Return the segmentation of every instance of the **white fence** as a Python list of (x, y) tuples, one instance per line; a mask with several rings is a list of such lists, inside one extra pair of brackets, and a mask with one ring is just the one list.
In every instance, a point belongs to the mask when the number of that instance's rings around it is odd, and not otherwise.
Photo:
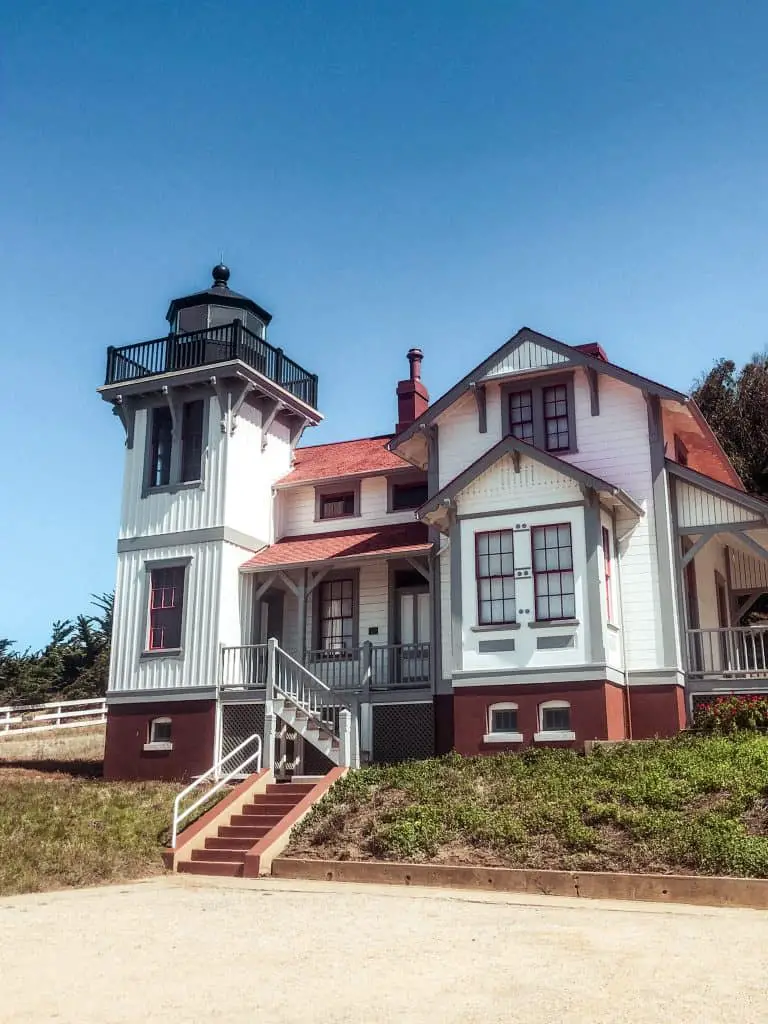
[(105, 698), (64, 701), (33, 705), (11, 706), (0, 707), (0, 738), (4, 735), (27, 734), (60, 729), (73, 728), (105, 724), (107, 711)]

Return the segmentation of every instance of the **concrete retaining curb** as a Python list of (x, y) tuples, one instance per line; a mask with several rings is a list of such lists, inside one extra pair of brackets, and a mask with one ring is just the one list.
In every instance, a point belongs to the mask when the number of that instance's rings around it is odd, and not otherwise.
[(429, 886), (618, 900), (635, 900), (708, 906), (768, 909), (768, 880), (730, 877), (577, 872), (369, 861), (333, 861), (277, 857), (272, 863), (272, 875), (281, 878)]

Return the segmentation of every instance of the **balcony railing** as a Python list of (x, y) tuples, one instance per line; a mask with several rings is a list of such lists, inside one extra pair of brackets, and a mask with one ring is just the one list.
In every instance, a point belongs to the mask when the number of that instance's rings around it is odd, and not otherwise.
[[(431, 643), (388, 645), (376, 645), (365, 643), (359, 647), (336, 651), (321, 650), (307, 651), (303, 659), (304, 666), (330, 688), (337, 691), (371, 689), (376, 690), (427, 687), (430, 681)], [(267, 668), (267, 645), (253, 645), (223, 648), (221, 684), (223, 689), (265, 687)]]
[(768, 678), (768, 627), (764, 626), (730, 627), (687, 630), (688, 666), (688, 676), (697, 679), (718, 678), (739, 679)]
[(313, 408), (317, 408), (317, 376), (309, 373), (283, 353), (282, 349), (274, 347), (245, 328), (241, 321), (235, 319), (232, 323), (195, 332), (169, 335), (163, 338), (116, 348), (108, 347), (105, 385), (110, 385), (174, 371), (194, 368), (225, 361), (239, 359)]

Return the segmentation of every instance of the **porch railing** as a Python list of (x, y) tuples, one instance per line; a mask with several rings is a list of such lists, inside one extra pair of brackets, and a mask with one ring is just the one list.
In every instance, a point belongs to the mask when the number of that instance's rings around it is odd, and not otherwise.
[(714, 678), (768, 678), (768, 626), (752, 626), (691, 629), (687, 630), (688, 675), (699, 679)]
[[(357, 647), (338, 651), (318, 650), (307, 651), (302, 659), (293, 654), (315, 676), (333, 691), (422, 687), (429, 685), (431, 669), (431, 643), (387, 645), (365, 643)], [(268, 667), (268, 646), (264, 644), (222, 648), (221, 685), (223, 689), (262, 688), (266, 685)]]

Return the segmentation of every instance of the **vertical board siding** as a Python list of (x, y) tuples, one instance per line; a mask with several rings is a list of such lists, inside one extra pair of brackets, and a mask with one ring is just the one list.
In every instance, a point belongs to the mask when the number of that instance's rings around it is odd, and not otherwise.
[[(731, 582), (733, 589), (740, 590), (768, 588), (768, 561), (760, 559), (741, 550), (732, 547), (730, 551), (731, 569)], [(768, 548), (768, 539), (764, 535), (758, 535), (760, 544)]]
[(676, 484), (678, 524), (683, 527), (703, 526), (752, 521), (761, 522), (761, 517), (742, 506), (681, 480), (677, 480)]
[(207, 440), (203, 453), (203, 487), (181, 488), (175, 492), (158, 492), (142, 497), (145, 474), (145, 456), (149, 418), (148, 409), (138, 409), (135, 416), (134, 443), (132, 449), (126, 449), (119, 538), (154, 535), (200, 529), (223, 524), (224, 510), (223, 465), (224, 436), (220, 428), (220, 412), (216, 397), (208, 399)]
[(491, 377), (509, 374), (568, 363), (570, 359), (565, 355), (554, 351), (541, 344), (525, 341), (510, 352), (486, 373), (486, 377)]
[(273, 538), (272, 510), (272, 488), (275, 482), (289, 472), (291, 452), (288, 426), (276, 420), (270, 426), (263, 450), (262, 411), (246, 401), (241, 408), (233, 434), (227, 440), (224, 522), (230, 527), (254, 537), (266, 545)]
[(717, 601), (716, 580), (716, 571), (726, 582), (727, 574), (725, 558), (726, 545), (716, 540), (711, 540), (694, 558), (700, 629), (714, 629), (720, 626)]
[[(157, 548), (150, 551), (120, 553), (118, 557), (112, 663), (108, 692), (178, 688), (193, 686), (213, 686), (217, 680), (218, 656), (219, 591), (222, 584), (222, 543), (206, 543)], [(145, 561), (192, 557), (187, 569), (184, 602), (183, 658), (154, 657), (143, 660), (140, 656), (146, 644), (148, 606)], [(228, 584), (236, 590), (236, 576)]]

